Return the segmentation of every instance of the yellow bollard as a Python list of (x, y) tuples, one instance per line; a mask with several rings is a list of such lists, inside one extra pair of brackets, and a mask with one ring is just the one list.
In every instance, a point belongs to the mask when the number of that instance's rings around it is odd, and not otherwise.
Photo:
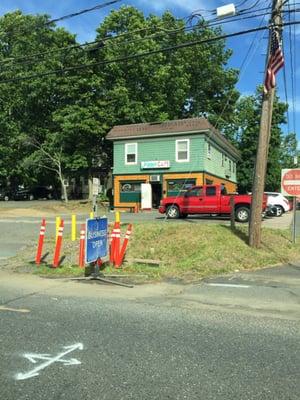
[(94, 217), (94, 212), (90, 212), (90, 219), (93, 219)]
[(71, 235), (71, 240), (74, 241), (76, 240), (76, 216), (74, 213), (72, 216), (72, 220)]
[(120, 212), (118, 211), (116, 211), (115, 216), (115, 222), (120, 222)]
[(58, 235), (59, 225), (60, 227), (61, 218), (60, 217), (56, 217), (56, 240), (58, 236)]

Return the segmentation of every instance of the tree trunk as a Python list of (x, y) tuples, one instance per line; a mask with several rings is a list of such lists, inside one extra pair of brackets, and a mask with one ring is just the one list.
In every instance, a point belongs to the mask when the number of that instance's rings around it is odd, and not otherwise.
[(63, 199), (66, 202), (64, 203), (68, 203), (68, 197), (67, 188), (65, 184), (65, 180), (63, 176), (61, 171), (61, 167), (59, 167), (58, 176), (59, 174), (59, 179), (61, 183)]

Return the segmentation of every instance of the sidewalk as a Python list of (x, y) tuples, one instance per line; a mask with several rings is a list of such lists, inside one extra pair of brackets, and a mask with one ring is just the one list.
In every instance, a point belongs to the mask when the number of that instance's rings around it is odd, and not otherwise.
[(263, 222), (262, 226), (265, 227), (276, 229), (288, 229), (292, 226), (293, 216), (293, 212), (286, 212), (288, 213), (284, 213), (281, 217), (277, 217), (265, 218), (263, 221)]

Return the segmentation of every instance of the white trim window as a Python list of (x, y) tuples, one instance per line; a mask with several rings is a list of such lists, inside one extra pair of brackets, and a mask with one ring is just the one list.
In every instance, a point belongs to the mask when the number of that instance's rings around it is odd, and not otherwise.
[(176, 162), (189, 162), (189, 154), (190, 140), (188, 139), (182, 139), (180, 140), (176, 140)]
[(210, 159), (211, 159), (211, 144), (209, 143), (207, 143), (207, 158)]
[(133, 165), (137, 164), (137, 143), (126, 143), (125, 146), (125, 164), (128, 165)]

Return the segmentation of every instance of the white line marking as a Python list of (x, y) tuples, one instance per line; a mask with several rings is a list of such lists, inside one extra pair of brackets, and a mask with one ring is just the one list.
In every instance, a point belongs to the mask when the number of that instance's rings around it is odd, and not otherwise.
[(212, 283), (207, 283), (207, 285), (217, 287), (224, 287), (241, 288), (247, 288), (251, 287), (249, 285), (235, 284)]
[(46, 360), (46, 361), (30, 371), (25, 373), (19, 373), (15, 376), (16, 380), (23, 380), (31, 378), (39, 375), (39, 372), (52, 364), (56, 362), (62, 362), (65, 366), (72, 365), (77, 365), (82, 363), (78, 360), (73, 358), (67, 360), (62, 357), (70, 353), (75, 350), (83, 350), (83, 343), (77, 343), (70, 346), (64, 346), (65, 351), (53, 357), (48, 354), (34, 354), (28, 353), (23, 356), (33, 363), (37, 363), (37, 360)]
[(31, 311), (27, 309), (18, 309), (2, 306), (0, 306), (0, 311), (10, 311), (12, 312), (27, 313)]

